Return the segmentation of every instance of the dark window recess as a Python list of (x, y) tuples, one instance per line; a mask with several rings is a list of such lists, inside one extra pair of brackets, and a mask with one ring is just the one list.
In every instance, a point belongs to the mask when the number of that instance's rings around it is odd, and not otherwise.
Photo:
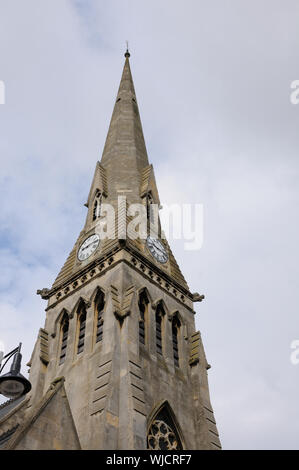
[(146, 302), (144, 296), (141, 295), (139, 301), (139, 311), (140, 315), (139, 328), (139, 339), (140, 343), (145, 344), (145, 318)]
[(173, 349), (174, 363), (176, 367), (179, 367), (179, 355), (178, 342), (178, 338), (180, 323), (178, 319), (176, 318), (174, 318), (172, 324), (172, 333)]
[(99, 311), (98, 318), (97, 326), (96, 337), (96, 342), (102, 341), (103, 337), (103, 320), (102, 315), (103, 317), (103, 311), (101, 311), (100, 313)]
[(93, 211), (93, 221), (96, 220), (97, 216), (98, 201), (96, 200), (94, 204)]
[(97, 295), (95, 300), (96, 320), (97, 324), (96, 325), (96, 342), (102, 341), (103, 335), (103, 326), (104, 320), (103, 322), (104, 304), (104, 295), (100, 290)]
[(66, 316), (64, 316), (61, 325), (62, 339), (61, 346), (59, 362), (59, 364), (61, 364), (65, 361), (67, 345), (68, 334), (69, 324), (68, 317)]
[(162, 308), (158, 307), (156, 313), (156, 350), (158, 354), (162, 355)]
[(79, 330), (78, 339), (77, 350), (77, 354), (81, 353), (84, 349), (85, 332), (86, 320), (86, 309), (84, 304), (82, 303), (79, 307), (78, 311), (79, 321)]
[(145, 328), (144, 321), (139, 321), (139, 339), (140, 343), (141, 343), (145, 345)]
[(140, 319), (139, 320), (139, 342), (144, 345), (146, 344), (146, 324), (147, 308), (149, 301), (147, 295), (145, 291), (144, 291), (140, 294), (139, 299), (139, 303), (138, 301)]
[(100, 192), (98, 191), (96, 194), (96, 199), (94, 203), (93, 209), (92, 220), (94, 221), (101, 216), (101, 212), (102, 196)]

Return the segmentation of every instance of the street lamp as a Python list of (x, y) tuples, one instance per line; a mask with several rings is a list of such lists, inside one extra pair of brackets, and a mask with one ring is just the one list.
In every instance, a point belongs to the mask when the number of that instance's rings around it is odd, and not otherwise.
[(19, 346), (9, 353), (4, 356), (3, 359), (6, 359), (5, 363), (0, 369), (0, 374), (5, 366), (9, 359), (14, 356), (12, 364), (9, 372), (1, 376), (0, 377), (0, 393), (8, 398), (17, 398), (22, 396), (28, 393), (31, 389), (31, 383), (20, 373), (22, 356), (20, 352), (22, 343), (20, 343)]

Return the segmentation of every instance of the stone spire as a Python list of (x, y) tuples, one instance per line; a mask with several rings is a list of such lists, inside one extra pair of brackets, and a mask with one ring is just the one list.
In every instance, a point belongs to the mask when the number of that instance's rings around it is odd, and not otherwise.
[(206, 358), (200, 332), (196, 331), (193, 302), (202, 300), (202, 296), (190, 292), (166, 240), (160, 238), (154, 243), (150, 236), (145, 240), (127, 237), (126, 243), (115, 238), (99, 239), (97, 229), (102, 216), (100, 208), (103, 201), (113, 205), (117, 213), (118, 234), (123, 231), (131, 217), (122, 205), (118, 208), (116, 197), (123, 192), (129, 198), (148, 204), (148, 200), (159, 202), (152, 165), (148, 163), (127, 52), (123, 74), (101, 163), (97, 162), (95, 173), (87, 203), (88, 211), (86, 222), (68, 258), (51, 289), (43, 289), (38, 292), (48, 301), (44, 326), (39, 330), (37, 340), (29, 364), (32, 389), (29, 395), (0, 406), (0, 449), (33, 450), (77, 449), (88, 450), (191, 450), (196, 449), (209, 450), (221, 448), (215, 419), (210, 401), (207, 372), (210, 367)]
[[(136, 98), (129, 60), (130, 54), (127, 49), (125, 56), (125, 62), (118, 92), (104, 148), (101, 163), (103, 167), (107, 170), (108, 178), (108, 184), (111, 192), (115, 194), (116, 188), (126, 190), (139, 186), (141, 178), (141, 171), (149, 165), (145, 142)], [(137, 197), (137, 191), (133, 196)], [(114, 198), (117, 195), (113, 194)]]

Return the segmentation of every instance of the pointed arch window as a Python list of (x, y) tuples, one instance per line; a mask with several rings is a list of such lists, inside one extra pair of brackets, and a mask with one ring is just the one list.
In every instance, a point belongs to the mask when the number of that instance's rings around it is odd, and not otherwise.
[(172, 337), (173, 349), (174, 365), (177, 367), (179, 367), (179, 345), (178, 347), (179, 330), (181, 325), (180, 321), (177, 316), (175, 316), (172, 321)]
[(86, 324), (86, 308), (84, 302), (81, 302), (79, 306), (77, 311), (78, 319), (78, 335), (77, 350), (77, 354), (81, 353), (84, 349), (85, 334)]
[(160, 303), (157, 307), (156, 312), (156, 350), (158, 354), (162, 355), (163, 353), (162, 333), (162, 322), (164, 313), (165, 313), (162, 305)]
[(63, 316), (61, 323), (61, 344), (60, 351), (59, 364), (60, 364), (64, 363), (66, 356), (67, 345), (69, 326), (69, 322), (68, 315), (65, 313)]
[(96, 199), (94, 203), (93, 210), (93, 221), (96, 220), (98, 211), (98, 200)]
[(149, 301), (145, 291), (144, 293), (144, 291), (140, 294), (138, 303), (139, 309), (139, 343), (145, 345), (146, 343), (146, 324), (147, 318), (146, 320)]
[(103, 325), (104, 321), (103, 318), (105, 302), (104, 301), (104, 296), (103, 292), (99, 290), (95, 298), (94, 305), (95, 305), (95, 309), (96, 329), (96, 343), (103, 340)]
[(168, 407), (165, 405), (157, 414), (152, 421), (148, 431), (147, 442), (147, 448), (154, 450), (183, 450), (183, 447), (178, 430), (173, 418), (172, 417)]
[(102, 194), (99, 192), (97, 192), (95, 198), (94, 204), (93, 207), (92, 220), (94, 221), (98, 218), (100, 217), (101, 213), (102, 198)]
[(147, 195), (146, 200), (147, 218), (148, 222), (149, 222), (152, 224), (154, 224), (155, 220), (154, 212), (154, 208), (153, 204), (154, 204), (153, 198), (151, 193), (149, 192)]

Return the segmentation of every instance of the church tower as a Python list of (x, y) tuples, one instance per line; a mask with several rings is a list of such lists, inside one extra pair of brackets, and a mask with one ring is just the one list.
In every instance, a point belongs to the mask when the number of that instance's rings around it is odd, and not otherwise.
[[(32, 390), (30, 395), (13, 403), (9, 402), (0, 412), (0, 447), (11, 449), (212, 449), (221, 448), (209, 394), (207, 371), (209, 367), (205, 355), (200, 333), (195, 328), (193, 303), (202, 300), (203, 296), (191, 293), (167, 242), (163, 236), (157, 212), (153, 207), (161, 207), (153, 167), (149, 164), (127, 51), (125, 55), (125, 63), (101, 160), (97, 164), (86, 204), (87, 212), (85, 224), (74, 246), (51, 288), (37, 291), (47, 302), (45, 326), (40, 329), (29, 365)], [(143, 205), (147, 230), (152, 229), (144, 238), (132, 236), (134, 215), (131, 211), (132, 204)], [(116, 237), (102, 238), (101, 233), (108, 205), (111, 209), (109, 219), (115, 229)]]

